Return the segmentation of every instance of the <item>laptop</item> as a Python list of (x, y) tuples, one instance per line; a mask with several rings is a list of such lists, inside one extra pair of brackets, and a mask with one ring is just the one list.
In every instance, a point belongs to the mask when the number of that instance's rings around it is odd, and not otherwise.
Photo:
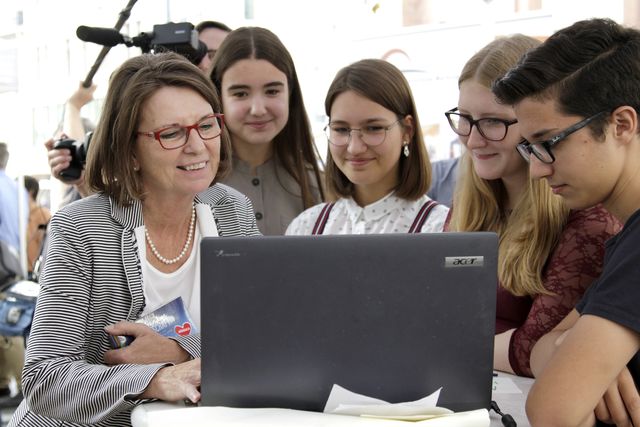
[(201, 244), (201, 272), (202, 406), (275, 407), (322, 412), (333, 385), (337, 384), (351, 391), (393, 403), (417, 400), (442, 387), (438, 405), (457, 411), (489, 408), (491, 397), (497, 275), (497, 237), (495, 233), (466, 233), (233, 237), (204, 238)]

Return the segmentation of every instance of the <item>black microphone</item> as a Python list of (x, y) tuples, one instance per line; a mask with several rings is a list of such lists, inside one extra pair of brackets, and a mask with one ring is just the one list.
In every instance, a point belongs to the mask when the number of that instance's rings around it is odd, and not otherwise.
[(114, 29), (83, 26), (79, 26), (77, 29), (76, 34), (79, 39), (86, 42), (90, 42), (105, 46), (112, 47), (125, 42), (124, 36)]

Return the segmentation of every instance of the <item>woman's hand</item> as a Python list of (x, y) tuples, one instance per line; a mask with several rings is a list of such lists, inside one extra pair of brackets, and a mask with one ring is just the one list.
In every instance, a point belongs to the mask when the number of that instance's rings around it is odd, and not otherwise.
[(142, 399), (157, 399), (165, 401), (178, 401), (188, 399), (194, 403), (198, 402), (200, 399), (199, 387), (201, 383), (201, 359), (197, 358), (188, 362), (160, 369), (152, 379), (148, 387), (139, 397)]
[(190, 357), (189, 353), (179, 346), (177, 342), (166, 337), (158, 333), (149, 327), (143, 324), (131, 322), (120, 322), (114, 325), (110, 325), (105, 328), (106, 332), (114, 336), (121, 336), (128, 335), (134, 338), (133, 342), (129, 346), (119, 349), (107, 351), (104, 356), (105, 363), (110, 365), (125, 364), (137, 364), (170, 363), (177, 364), (188, 361)]

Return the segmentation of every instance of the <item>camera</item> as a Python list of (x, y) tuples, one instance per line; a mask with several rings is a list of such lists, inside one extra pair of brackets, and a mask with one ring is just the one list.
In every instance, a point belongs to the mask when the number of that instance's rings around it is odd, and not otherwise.
[(69, 149), (72, 159), (69, 167), (62, 171), (59, 174), (62, 181), (71, 182), (79, 179), (86, 163), (87, 153), (93, 132), (88, 132), (84, 141), (77, 141), (71, 138), (63, 137), (57, 140), (54, 144), (54, 149)]
[[(207, 53), (207, 46), (198, 39), (198, 34), (191, 23), (187, 22), (177, 23), (170, 22), (165, 24), (154, 25), (152, 34), (150, 36), (143, 33), (139, 36), (145, 35), (145, 41), (148, 36), (148, 41), (146, 45), (140, 45), (143, 52), (148, 52), (152, 50), (155, 52), (167, 51), (172, 51), (182, 55), (195, 65), (199, 63)], [(136, 40), (135, 36), (132, 40)]]
[(128, 47), (139, 47), (143, 53), (168, 51), (172, 51), (180, 54), (196, 65), (202, 60), (207, 53), (207, 46), (198, 39), (198, 33), (190, 22), (170, 23), (154, 25), (152, 33), (143, 32), (136, 36), (129, 37), (120, 33), (115, 29), (79, 26), (76, 33), (81, 40), (111, 47), (124, 43)]

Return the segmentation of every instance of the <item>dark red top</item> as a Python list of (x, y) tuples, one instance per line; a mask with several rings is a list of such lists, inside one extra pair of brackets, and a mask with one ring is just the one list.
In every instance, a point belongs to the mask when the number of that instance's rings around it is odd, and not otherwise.
[(547, 261), (542, 277), (544, 287), (553, 294), (521, 297), (517, 297), (498, 285), (497, 297), (496, 334), (516, 328), (510, 339), (509, 352), (509, 360), (511, 367), (517, 375), (532, 376), (529, 362), (532, 348), (539, 338), (555, 327), (575, 306), (588, 287), (599, 275), (602, 269), (605, 241), (619, 231), (622, 225), (601, 206), (571, 212), (558, 244)]

